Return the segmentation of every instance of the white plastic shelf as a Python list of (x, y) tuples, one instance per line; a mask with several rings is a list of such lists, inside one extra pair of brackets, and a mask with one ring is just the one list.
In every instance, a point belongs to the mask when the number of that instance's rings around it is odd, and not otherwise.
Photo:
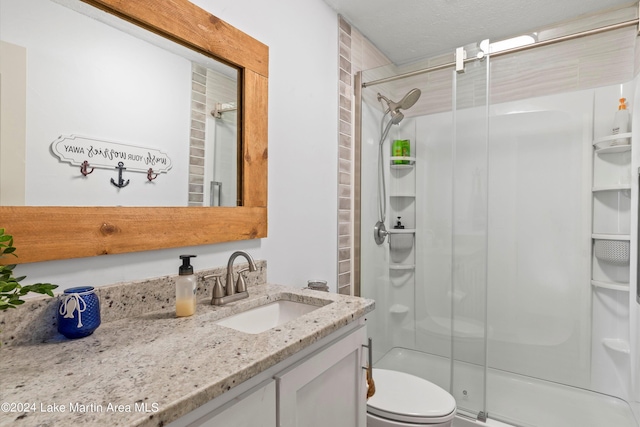
[(594, 239), (607, 240), (630, 240), (630, 235), (616, 234), (592, 234), (592, 238)]
[(389, 266), (389, 270), (402, 271), (411, 271), (415, 269), (415, 265), (413, 264), (390, 264)]
[[(412, 168), (415, 163), (416, 159), (415, 157), (397, 156), (391, 156), (390, 159), (391, 168), (396, 169)], [(395, 163), (395, 161), (396, 161), (409, 162), (407, 163)]]
[(629, 342), (621, 339), (611, 338), (606, 338), (602, 341), (604, 346), (616, 352), (624, 354), (630, 354), (630, 347)]
[(617, 153), (626, 152), (631, 150), (631, 145), (617, 145), (615, 146), (610, 146), (602, 148), (596, 149), (595, 152), (597, 154), (612, 154)]
[(401, 314), (406, 314), (410, 311), (408, 307), (404, 305), (400, 304), (394, 304), (389, 308), (389, 312), (392, 314), (400, 315)]
[(606, 135), (608, 136), (598, 138), (593, 141), (593, 145), (596, 149), (596, 151), (611, 147), (631, 146), (628, 144), (624, 144), (612, 145), (610, 144), (615, 140), (629, 139), (629, 143), (632, 136), (631, 132), (626, 133), (624, 133), (613, 135)]
[(629, 284), (624, 284), (607, 282), (595, 280), (591, 280), (591, 284), (593, 287), (614, 290), (624, 292), (629, 292)]
[(389, 229), (386, 231), (390, 234), (414, 234), (416, 230), (414, 229), (406, 229), (408, 228), (402, 229), (397, 229), (391, 228), (393, 229)]
[(615, 184), (613, 185), (601, 186), (593, 187), (592, 190), (593, 192), (610, 191), (615, 191), (628, 190), (632, 189), (630, 184)]

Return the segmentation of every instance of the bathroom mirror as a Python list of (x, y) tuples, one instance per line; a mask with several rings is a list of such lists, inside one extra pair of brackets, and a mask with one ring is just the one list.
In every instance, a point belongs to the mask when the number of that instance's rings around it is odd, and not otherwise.
[[(160, 4), (151, 0), (124, 2), (116, 0), (88, 0), (84, 2), (209, 57), (215, 58), (237, 69), (239, 109), (236, 113), (242, 151), (238, 163), (239, 186), (237, 191), (241, 196), (237, 207), (128, 207), (0, 206), (0, 226), (13, 236), (19, 258), (0, 262), (20, 263), (150, 250), (171, 247), (189, 246), (263, 237), (267, 235), (267, 117), (268, 47), (186, 0), (176, 0)], [(109, 46), (95, 46), (98, 53)]]
[[(0, 0), (0, 56), (0, 96), (3, 100), (0, 113), (0, 206), (236, 206), (239, 201), (238, 155), (241, 138), (237, 131), (238, 69), (77, 1), (60, 4), (55, 0)], [(123, 174), (122, 187), (111, 180)], [(156, 163), (158, 156), (167, 163)], [(117, 168), (122, 160), (123, 173)]]

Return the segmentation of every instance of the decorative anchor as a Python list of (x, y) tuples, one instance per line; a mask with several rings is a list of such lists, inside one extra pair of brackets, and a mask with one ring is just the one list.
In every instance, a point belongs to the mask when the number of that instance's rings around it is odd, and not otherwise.
[(81, 172), (83, 176), (86, 176), (94, 171), (94, 168), (91, 168), (91, 171), (88, 171), (89, 165), (88, 161), (85, 160), (82, 164), (80, 168)]
[(131, 180), (127, 180), (125, 183), (122, 177), (122, 171), (127, 169), (123, 167), (125, 166), (123, 162), (118, 162), (118, 166), (116, 168), (119, 170), (118, 175), (118, 183), (115, 182), (113, 178), (111, 178), (111, 183), (117, 187), (122, 188), (128, 185), (130, 181)]

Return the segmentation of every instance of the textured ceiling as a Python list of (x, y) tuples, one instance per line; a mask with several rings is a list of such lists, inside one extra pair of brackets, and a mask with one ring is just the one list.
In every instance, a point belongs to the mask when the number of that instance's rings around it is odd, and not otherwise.
[(399, 65), (451, 51), (460, 46), (485, 39), (497, 40), (536, 30), (554, 23), (602, 10), (632, 4), (629, 0), (395, 0), (324, 0), (383, 52), (390, 60)]

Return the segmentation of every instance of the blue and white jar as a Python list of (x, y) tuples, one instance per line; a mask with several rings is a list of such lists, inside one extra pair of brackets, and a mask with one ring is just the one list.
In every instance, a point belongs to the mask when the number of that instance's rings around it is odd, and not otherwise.
[(87, 286), (66, 289), (60, 297), (60, 301), (57, 318), (58, 327), (58, 331), (68, 338), (81, 338), (90, 335), (97, 329), (101, 322), (99, 298), (95, 293), (94, 287)]

